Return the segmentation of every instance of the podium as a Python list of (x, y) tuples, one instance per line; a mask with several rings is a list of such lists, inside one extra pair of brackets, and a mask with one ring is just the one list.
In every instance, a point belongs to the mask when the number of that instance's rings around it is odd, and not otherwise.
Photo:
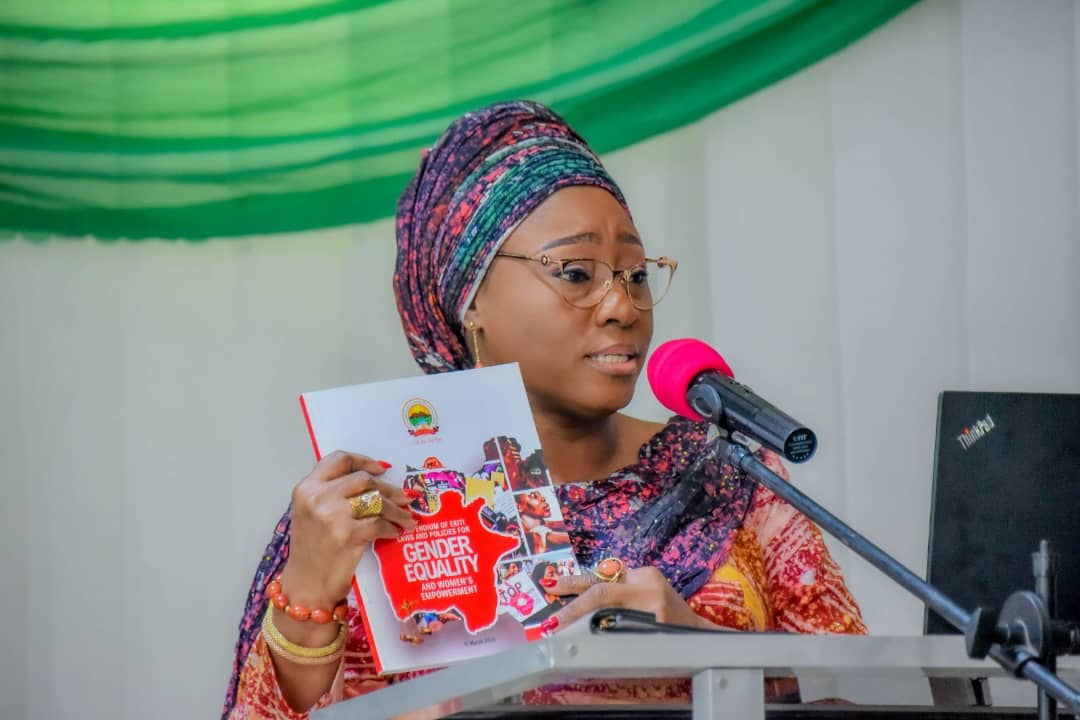
[[(501, 702), (529, 689), (572, 678), (692, 677), (692, 705), (689, 713), (693, 720), (765, 718), (764, 679), (771, 677), (856, 677), (883, 683), (892, 678), (955, 679), (1006, 676), (994, 662), (968, 659), (961, 636), (894, 637), (740, 633), (724, 634), (604, 633), (591, 634), (578, 623), (558, 635), (438, 671), (313, 712), (313, 720), (416, 720), (446, 717), (466, 711), (486, 711), (488, 717), (528, 717), (529, 705), (512, 712)], [(1080, 678), (1080, 656), (1060, 658), (1058, 669), (1061, 678), (1075, 684)], [(535, 713), (553, 718), (556, 707), (532, 707)], [(632, 706), (619, 706), (619, 717), (635, 716)], [(935, 710), (931, 707), (917, 706), (909, 717)], [(668, 709), (656, 715), (641, 714), (637, 717), (674, 717)], [(844, 717), (867, 717), (849, 709)], [(584, 714), (564, 712), (563, 717), (581, 718)], [(816, 711), (815, 717), (829, 717)], [(819, 711), (831, 706), (816, 706)]]

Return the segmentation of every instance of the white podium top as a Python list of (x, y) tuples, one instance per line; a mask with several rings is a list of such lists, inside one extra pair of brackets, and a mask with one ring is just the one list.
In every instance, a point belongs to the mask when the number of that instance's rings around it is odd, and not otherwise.
[[(571, 677), (694, 677), (694, 717), (716, 717), (715, 708), (722, 699), (730, 711), (733, 703), (751, 713), (763, 707), (762, 678), (794, 675), (916, 677), (997, 677), (1007, 675), (994, 662), (968, 659), (961, 636), (898, 637), (864, 636), (811, 636), (787, 634), (739, 633), (717, 635), (677, 634), (590, 634), (583, 622), (554, 637), (452, 667), (315, 712), (315, 720), (340, 720), (364, 718), (433, 718), (493, 704), (525, 690)], [(1059, 659), (1058, 675), (1075, 686), (1080, 679), (1080, 656)]]

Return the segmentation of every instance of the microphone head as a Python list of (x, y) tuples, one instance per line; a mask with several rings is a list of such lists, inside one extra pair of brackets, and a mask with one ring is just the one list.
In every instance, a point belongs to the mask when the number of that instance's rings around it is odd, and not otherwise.
[(679, 415), (696, 420), (702, 419), (700, 415), (687, 402), (687, 393), (693, 380), (704, 371), (715, 371), (734, 379), (733, 371), (719, 353), (702, 341), (690, 338), (667, 341), (654, 351), (647, 365), (647, 375), (652, 391), (662, 405)]

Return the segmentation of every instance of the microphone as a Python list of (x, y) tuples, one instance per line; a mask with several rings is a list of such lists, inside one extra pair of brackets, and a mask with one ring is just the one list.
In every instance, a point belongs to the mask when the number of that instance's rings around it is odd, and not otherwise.
[(664, 343), (654, 352), (648, 363), (647, 374), (651, 388), (660, 403), (677, 414), (693, 419), (706, 419), (731, 432), (739, 432), (754, 439), (794, 463), (805, 462), (815, 453), (817, 441), (813, 431), (754, 393), (751, 389), (735, 381), (731, 368), (717, 352), (702, 341), (694, 339), (679, 339)]

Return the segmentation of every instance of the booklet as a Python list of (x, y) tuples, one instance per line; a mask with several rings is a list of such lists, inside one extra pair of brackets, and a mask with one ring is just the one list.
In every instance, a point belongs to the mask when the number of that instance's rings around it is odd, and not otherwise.
[(411, 507), (421, 516), (418, 526), (394, 539), (378, 539), (359, 561), (353, 584), (379, 673), (441, 666), (495, 652), (540, 637), (540, 625), (566, 602), (544, 592), (540, 579), (580, 573), (543, 457), (518, 365), (507, 365), (304, 393), (300, 399), (317, 459), (335, 449), (361, 453), (393, 465), (381, 478), (421, 493)]

